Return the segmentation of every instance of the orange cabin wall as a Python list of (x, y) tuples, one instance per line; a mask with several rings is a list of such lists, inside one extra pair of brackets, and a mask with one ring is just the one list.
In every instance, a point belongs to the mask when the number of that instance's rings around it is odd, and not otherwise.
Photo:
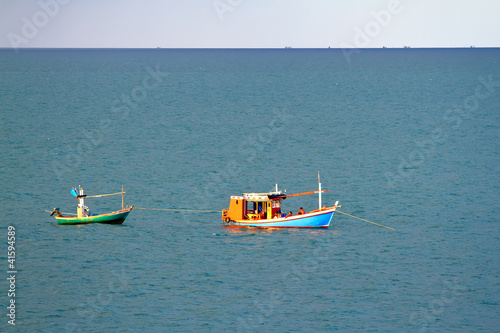
[(242, 220), (244, 216), (244, 211), (246, 204), (244, 199), (239, 199), (231, 198), (229, 207), (228, 216), (231, 220)]

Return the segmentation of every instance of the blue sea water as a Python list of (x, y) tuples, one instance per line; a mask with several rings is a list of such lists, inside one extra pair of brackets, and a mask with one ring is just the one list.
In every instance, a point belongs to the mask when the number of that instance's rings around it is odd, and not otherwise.
[[(384, 332), (464, 331), (493, 332), (500, 323), (499, 201), (500, 183), (500, 49), (405, 49), (361, 50), (346, 57), (342, 50), (290, 50), (40, 50), (0, 51), (0, 221), (5, 239), (1, 255), (1, 331), (38, 332), (269, 332), (377, 331)], [(339, 199), (342, 211), (397, 229), (394, 231), (337, 213), (329, 229), (292, 229), (276, 230), (226, 229), (218, 213), (134, 210), (123, 225), (58, 226), (46, 211), (59, 206), (63, 212), (75, 212), (77, 203), (69, 191), (80, 184), (88, 194), (113, 193), (125, 186), (125, 203), (140, 208), (220, 210), (227, 208), (230, 195), (271, 190), (276, 183), (290, 193), (316, 190), (318, 170), (324, 187), (323, 202), (330, 205)], [(8, 324), (7, 228), (10, 224), (16, 228), (16, 326)], [(86, 200), (93, 212), (106, 212), (121, 207), (120, 196)], [(308, 211), (317, 208), (316, 195), (285, 199), (283, 209), (296, 212), (301, 205)]]

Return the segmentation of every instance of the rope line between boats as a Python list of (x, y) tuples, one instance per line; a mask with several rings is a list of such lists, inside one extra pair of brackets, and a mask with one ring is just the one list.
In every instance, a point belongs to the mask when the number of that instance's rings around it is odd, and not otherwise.
[(167, 211), (182, 211), (201, 212), (216, 212), (220, 213), (222, 211), (218, 210), (204, 210), (186, 209), (176, 209), (158, 208), (148, 208), (134, 207), (134, 209), (147, 210)]

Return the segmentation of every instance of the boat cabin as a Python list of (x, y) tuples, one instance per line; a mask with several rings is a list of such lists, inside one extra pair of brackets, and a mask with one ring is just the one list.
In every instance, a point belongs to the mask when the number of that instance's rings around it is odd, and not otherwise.
[(285, 197), (284, 195), (280, 197), (280, 193), (243, 193), (243, 196), (231, 196), (229, 209), (223, 211), (222, 219), (226, 221), (244, 220), (248, 220), (271, 219), (277, 217), (284, 217), (284, 215), (281, 211), (281, 204)]

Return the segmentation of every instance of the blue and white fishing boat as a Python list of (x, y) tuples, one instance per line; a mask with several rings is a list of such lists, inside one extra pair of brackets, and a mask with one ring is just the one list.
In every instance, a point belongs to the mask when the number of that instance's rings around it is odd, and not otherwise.
[[(321, 193), (329, 190), (322, 190), (318, 175), (319, 190), (315, 191), (288, 195), (278, 189), (277, 183), (273, 191), (266, 193), (244, 193), (240, 196), (231, 196), (229, 208), (222, 211), (222, 219), (227, 226), (246, 227), (275, 228), (328, 228), (338, 206), (338, 200), (333, 207), (322, 206), (321, 199)], [(291, 211), (287, 214), (282, 211), (282, 201), (288, 197), (291, 197), (310, 194), (319, 193), (319, 209), (307, 213), (302, 210), (296, 215), (291, 214)]]

